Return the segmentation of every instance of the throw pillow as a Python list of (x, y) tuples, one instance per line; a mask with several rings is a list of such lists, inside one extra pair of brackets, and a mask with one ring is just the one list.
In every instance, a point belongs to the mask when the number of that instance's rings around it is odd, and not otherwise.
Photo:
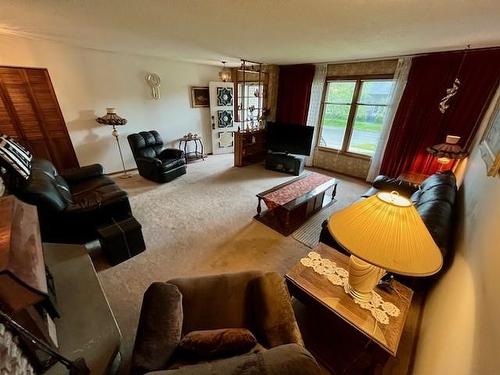
[(226, 329), (207, 330), (197, 331), (192, 331), (183, 337), (179, 345), (180, 349), (187, 354), (201, 360), (206, 360), (215, 358), (228, 357), (246, 353), (256, 345), (257, 341), (254, 336), (249, 330), (242, 328), (230, 328)]
[(18, 143), (12, 138), (4, 134), (0, 134), (0, 161), (5, 168), (12, 171), (21, 177), (27, 180), (30, 176), (31, 170), (31, 163), (32, 157), (31, 153)]

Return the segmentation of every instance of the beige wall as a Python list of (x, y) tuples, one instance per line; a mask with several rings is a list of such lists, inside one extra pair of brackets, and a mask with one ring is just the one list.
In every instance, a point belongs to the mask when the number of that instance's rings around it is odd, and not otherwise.
[[(456, 236), (456, 256), (451, 267), (431, 292), (426, 303), (417, 351), (414, 373), (418, 375), (466, 374), (491, 375), (500, 373), (500, 268), (500, 177), (487, 177), (485, 165), (476, 146), (471, 153), (466, 167), (464, 179), (458, 197), (459, 220)], [(488, 112), (479, 134), (484, 130), (489, 114)]]
[[(74, 146), (81, 165), (96, 163), (103, 164), (107, 172), (119, 171), (121, 167), (117, 149), (109, 127), (101, 126), (95, 122), (95, 118), (104, 114), (106, 107), (116, 107), (119, 114), (128, 119), (128, 125), (119, 128), (127, 169), (135, 166), (126, 138), (127, 134), (143, 130), (157, 129), (168, 143), (177, 146), (176, 140), (188, 132), (202, 134), (207, 151), (211, 151), (209, 108), (190, 108), (190, 86), (208, 86), (208, 81), (217, 80), (219, 68), (214, 66), (174, 62), (163, 59), (85, 49), (52, 42), (0, 35), (0, 65), (8, 65), (30, 67), (43, 67), (48, 69)], [(160, 100), (156, 101), (151, 98), (151, 92), (144, 79), (146, 72), (157, 72), (162, 79)]]

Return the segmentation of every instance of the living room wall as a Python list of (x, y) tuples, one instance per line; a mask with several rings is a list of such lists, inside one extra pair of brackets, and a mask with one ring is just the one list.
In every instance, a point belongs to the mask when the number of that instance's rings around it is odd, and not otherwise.
[(426, 302), (417, 350), (414, 373), (418, 375), (449, 374), (497, 374), (500, 367), (500, 356), (498, 356), (498, 342), (500, 342), (500, 326), (497, 321), (500, 314), (500, 274), (497, 269), (500, 262), (499, 244), (500, 240), (500, 177), (486, 177), (486, 168), (477, 145), (500, 93), (499, 88), (478, 134), (476, 143), (467, 162), (462, 184), (457, 198), (458, 220), (455, 243), (456, 253), (453, 263), (450, 268), (430, 293)]
[[(122, 169), (115, 141), (111, 134), (111, 128), (97, 124), (94, 118), (104, 115), (106, 107), (116, 107), (118, 114), (128, 119), (128, 124), (119, 128), (126, 168), (135, 168), (135, 164), (125, 136), (138, 131), (154, 129), (158, 130), (168, 144), (177, 147), (177, 139), (190, 132), (202, 135), (206, 152), (211, 152), (210, 120), (208, 108), (190, 108), (190, 86), (208, 86), (208, 82), (218, 79), (219, 67), (207, 65), (171, 61), (159, 58), (101, 51), (75, 47), (55, 42), (29, 39), (22, 37), (7, 35), (0, 35), (0, 65), (47, 68), (50, 75), (80, 164), (102, 163), (108, 174)], [(157, 101), (152, 99), (150, 89), (145, 80), (145, 75), (149, 72), (156, 72), (161, 78), (161, 99)]]

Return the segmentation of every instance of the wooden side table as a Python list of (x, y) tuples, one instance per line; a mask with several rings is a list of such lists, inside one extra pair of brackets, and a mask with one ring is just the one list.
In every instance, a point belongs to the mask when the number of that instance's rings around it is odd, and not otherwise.
[[(339, 351), (354, 342), (363, 344), (358, 345), (359, 352), (367, 351), (368, 345), (371, 341), (376, 344), (376, 348), (371, 348), (370, 354), (360, 353), (371, 360), (378, 363), (370, 363), (369, 367), (381, 365), (391, 356), (396, 356), (398, 347), (412, 299), (413, 291), (397, 281), (393, 281), (393, 291), (389, 292), (377, 287), (376, 291), (384, 300), (392, 303), (400, 309), (400, 314), (397, 318), (391, 316), (389, 324), (385, 325), (376, 321), (369, 310), (361, 308), (340, 286), (336, 286), (329, 282), (327, 278), (318, 274), (311, 268), (303, 266), (299, 261), (285, 276), (291, 294), (306, 306), (311, 307), (318, 315), (318, 321), (322, 317), (338, 326), (331, 330), (334, 334), (330, 339), (332, 350)], [(313, 250), (323, 257), (336, 262), (337, 266), (347, 269), (349, 257), (320, 242)], [(309, 340), (314, 346), (319, 341), (327, 342), (322, 338), (318, 338), (317, 333), (315, 338)], [(321, 356), (317, 355), (318, 359), (327, 367), (331, 367)], [(319, 335), (329, 331), (328, 327), (323, 326)], [(318, 354), (316, 349), (307, 347), (314, 353)], [(308, 347), (307, 334), (303, 335)], [(345, 350), (349, 354), (357, 349)], [(349, 373), (356, 373), (356, 371), (349, 369)], [(309, 316), (309, 320), (315, 317)], [(311, 324), (318, 324), (316, 321)], [(340, 371), (337, 368), (334, 372)], [(365, 358), (365, 362), (369, 360)]]
[(412, 184), (420, 186), (419, 185), (430, 175), (425, 174), (410, 172), (405, 172), (398, 176), (398, 179), (407, 181), (408, 182)]

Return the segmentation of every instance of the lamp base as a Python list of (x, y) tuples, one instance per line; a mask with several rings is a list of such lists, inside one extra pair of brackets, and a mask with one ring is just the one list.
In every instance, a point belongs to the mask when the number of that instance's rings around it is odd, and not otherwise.
[(372, 297), (372, 292), (378, 283), (381, 277), (385, 274), (385, 270), (381, 268), (368, 263), (352, 255), (351, 254), (349, 262), (348, 293), (358, 302), (367, 303), (371, 301)]
[(123, 173), (125, 174), (120, 175), (119, 178), (122, 179), (127, 179), (132, 177), (132, 175), (126, 172)]

